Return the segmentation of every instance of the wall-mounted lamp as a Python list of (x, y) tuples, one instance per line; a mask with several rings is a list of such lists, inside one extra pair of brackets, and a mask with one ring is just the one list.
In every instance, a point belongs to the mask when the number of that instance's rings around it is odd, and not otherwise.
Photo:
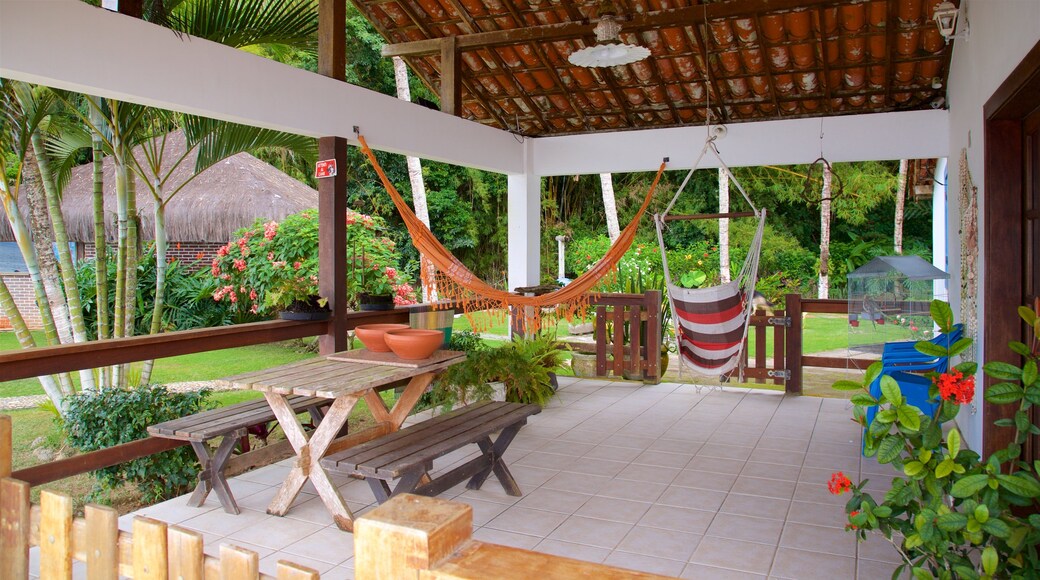
[(933, 19), (936, 24), (940, 34), (948, 44), (951, 39), (966, 39), (969, 32), (969, 23), (966, 16), (963, 20), (962, 33), (956, 34), (959, 10), (952, 2), (946, 0), (935, 6), (933, 14)]

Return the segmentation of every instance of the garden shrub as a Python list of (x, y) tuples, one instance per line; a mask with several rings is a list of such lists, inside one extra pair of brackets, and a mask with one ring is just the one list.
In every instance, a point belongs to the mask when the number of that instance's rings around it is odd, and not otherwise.
[[(203, 411), (209, 390), (186, 393), (171, 393), (163, 386), (144, 386), (130, 389), (109, 388), (94, 392), (85, 392), (65, 398), (67, 406), (64, 427), (70, 444), (79, 451), (86, 452), (98, 450), (148, 437), (146, 428), (150, 425)], [(115, 488), (125, 482), (134, 483), (145, 501), (151, 503), (179, 495), (195, 484), (199, 466), (191, 447), (182, 447), (93, 472), (95, 487), (91, 494), (92, 501), (102, 500)]]
[[(282, 309), (294, 300), (318, 294), (318, 214), (314, 209), (287, 216), (282, 222), (258, 220), (251, 226), (237, 231), (234, 239), (220, 249), (211, 264), (210, 273), (220, 282), (212, 295), (214, 301), (228, 303), (235, 311), (259, 314), (269, 314)], [(348, 259), (355, 265), (348, 273), (348, 302), (356, 307), (357, 295), (364, 290), (362, 280), (370, 282), (375, 278), (385, 279), (396, 293), (395, 302), (402, 304), (414, 303), (415, 296), (413, 288), (403, 276), (396, 273), (399, 265), (394, 242), (384, 235), (385, 225), (384, 219), (347, 210), (347, 225)]]

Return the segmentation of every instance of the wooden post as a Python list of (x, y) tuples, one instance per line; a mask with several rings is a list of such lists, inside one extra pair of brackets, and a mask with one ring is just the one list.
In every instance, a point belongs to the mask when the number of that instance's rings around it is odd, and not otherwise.
[(11, 417), (7, 415), (0, 415), (0, 479), (5, 478), (10, 476), (12, 471), (12, 428)]
[(143, 17), (143, 0), (118, 0), (117, 7), (119, 13), (139, 19)]
[(800, 294), (786, 294), (786, 313), (791, 319), (791, 325), (787, 328), (786, 351), (786, 368), (790, 371), (791, 375), (787, 382), (785, 391), (791, 394), (802, 394), (802, 371), (803, 325), (801, 299)]
[(86, 534), (87, 544), (86, 548), (87, 580), (117, 580), (119, 576), (118, 529), (118, 512), (112, 508), (94, 505), (87, 505), (84, 509), (86, 528)]
[(459, 53), (455, 36), (448, 36), (440, 39), (441, 75), (441, 85), (440, 89), (441, 111), (453, 115), (458, 116), (461, 110), (461, 74)]
[(58, 580), (72, 578), (72, 561), (73, 557), (72, 538), (73, 504), (71, 497), (44, 490), (41, 494), (42, 517), (40, 527), (40, 577)]
[[(787, 370), (790, 368), (785, 360), (786, 349), (785, 336), (787, 330), (786, 326), (773, 326), (774, 350), (773, 356), (774, 360), (773, 368)], [(777, 310), (773, 312), (775, 317), (784, 318), (786, 315), (784, 310)], [(774, 384), (780, 385), (786, 382), (782, 377), (778, 376), (774, 380)]]
[(166, 580), (168, 576), (168, 554), (167, 525), (163, 522), (149, 518), (138, 516), (133, 521), (132, 563), (134, 580)]
[(30, 501), (30, 484), (21, 481), (5, 478), (0, 481), (0, 578), (24, 579), (28, 578), (29, 570)]
[(650, 290), (646, 292), (647, 328), (647, 335), (645, 340), (647, 345), (647, 367), (646, 376), (659, 384), (663, 378), (661, 371), (661, 362), (662, 340), (663, 334), (661, 314), (661, 292), (657, 290)]
[(259, 578), (259, 558), (257, 553), (235, 546), (223, 544), (220, 547), (220, 560), (221, 578), (241, 580), (255, 580)]
[[(323, 178), (318, 181), (319, 201), (319, 293), (328, 300), (333, 316), (326, 333), (319, 337), (319, 350), (322, 355), (347, 350), (346, 290), (346, 196), (347, 140), (342, 137), (331, 136), (319, 138), (319, 159), (335, 159), (339, 171), (332, 177)], [(319, 0), (318, 73), (340, 81), (345, 80), (345, 40), (346, 6), (342, 0)]]
[(472, 509), (469, 505), (410, 494), (403, 494), (390, 499), (355, 522), (355, 579), (360, 580), (415, 577), (419, 570), (427, 570), (452, 554), (470, 539), (472, 531)]
[(199, 533), (174, 526), (168, 529), (169, 570), (171, 578), (177, 578), (185, 580), (203, 580), (205, 576), (204, 571), (205, 558), (203, 548), (203, 538)]

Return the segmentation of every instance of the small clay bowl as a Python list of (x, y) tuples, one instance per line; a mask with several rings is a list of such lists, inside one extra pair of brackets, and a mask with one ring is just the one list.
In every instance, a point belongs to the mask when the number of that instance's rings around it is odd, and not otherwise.
[(387, 331), (384, 336), (386, 343), (393, 352), (402, 359), (411, 360), (427, 359), (443, 344), (444, 336), (443, 331), (437, 330), (415, 329), (407, 328), (405, 329)]
[(375, 352), (389, 352), (390, 348), (384, 340), (384, 334), (388, 331), (405, 329), (410, 328), (405, 324), (399, 324), (381, 323), (379, 324), (367, 324), (355, 326), (355, 333), (358, 339), (365, 345), (368, 350)]

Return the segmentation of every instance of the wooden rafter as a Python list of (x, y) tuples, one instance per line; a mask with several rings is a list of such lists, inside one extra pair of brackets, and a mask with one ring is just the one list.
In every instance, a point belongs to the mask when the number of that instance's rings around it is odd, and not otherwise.
[(898, 4), (897, 0), (888, 0), (886, 4), (886, 42), (885, 46), (886, 54), (884, 77), (885, 90), (884, 97), (884, 106), (889, 106), (891, 102), (891, 86), (894, 82), (896, 31)]

